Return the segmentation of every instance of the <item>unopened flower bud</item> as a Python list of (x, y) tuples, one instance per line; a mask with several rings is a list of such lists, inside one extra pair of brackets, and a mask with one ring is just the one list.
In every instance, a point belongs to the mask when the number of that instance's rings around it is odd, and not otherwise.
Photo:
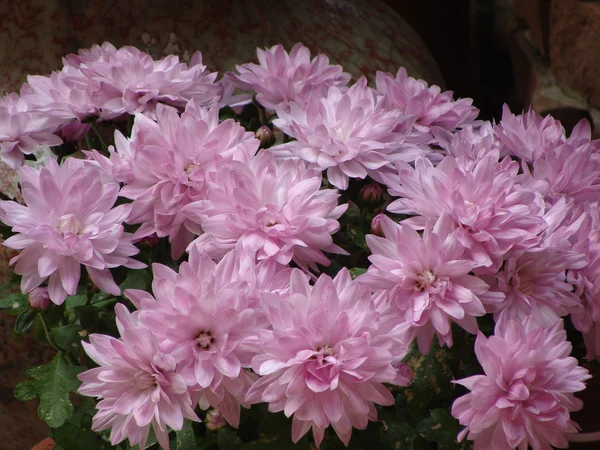
[(382, 219), (384, 216), (384, 214), (378, 214), (372, 219), (370, 227), (370, 233), (380, 237), (384, 237), (384, 233), (381, 224)]
[(396, 376), (394, 382), (397, 386), (408, 386), (412, 383), (414, 375), (413, 371), (409, 365), (405, 363), (400, 363), (393, 367), (396, 371)]
[(374, 183), (371, 183), (366, 185), (361, 188), (359, 193), (359, 197), (363, 202), (368, 203), (376, 203), (380, 202), (382, 194), (382, 189), (379, 185)]
[(260, 148), (268, 148), (272, 146), (275, 142), (275, 137), (272, 130), (268, 127), (263, 125), (256, 131), (255, 136), (260, 142)]
[(205, 423), (206, 427), (210, 430), (216, 430), (225, 426), (226, 422), (220, 411), (217, 409), (213, 409), (207, 413), (205, 419)]
[(37, 287), (30, 292), (28, 296), (28, 301), (30, 305), (33, 309), (45, 310), (49, 305), (51, 301), (49, 295), (47, 287)]
[(139, 241), (138, 241), (141, 246), (143, 247), (150, 248), (154, 248), (159, 243), (160, 239), (155, 232), (152, 234), (143, 238)]

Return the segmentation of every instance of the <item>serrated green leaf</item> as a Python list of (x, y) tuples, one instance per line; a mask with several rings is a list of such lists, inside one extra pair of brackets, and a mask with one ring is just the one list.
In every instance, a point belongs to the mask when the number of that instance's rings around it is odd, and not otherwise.
[(113, 448), (110, 443), (106, 442), (96, 433), (87, 428), (81, 428), (78, 426), (71, 423), (65, 423), (61, 426), (51, 430), (51, 434), (57, 445), (65, 449), (108, 450)]
[(73, 407), (69, 399), (69, 393), (76, 391), (80, 384), (77, 375), (85, 370), (85, 367), (68, 365), (64, 359), (62, 353), (58, 352), (50, 363), (29, 369), (25, 372), (33, 379), (23, 381), (16, 385), (14, 394), (18, 399), (25, 401), (40, 398), (38, 413), (39, 417), (46, 421), (50, 427), (55, 428), (62, 426), (66, 419), (70, 417), (73, 411)]
[(394, 448), (405, 450), (414, 450), (414, 442), (417, 436), (413, 428), (407, 423), (403, 421), (387, 421), (389, 422), (382, 421), (382, 426), (380, 430), (380, 433), (384, 441), (385, 441)]
[(368, 269), (355, 267), (356, 268), (351, 268), (349, 271), (352, 278), (353, 279), (354, 279), (363, 274), (367, 272), (367, 270)]
[(240, 448), (243, 443), (237, 434), (235, 430), (229, 427), (224, 427), (217, 430), (217, 434), (218, 438), (217, 441), (220, 449), (235, 449)]
[(430, 411), (430, 416), (422, 421), (417, 428), (417, 432), (420, 436), (429, 441), (438, 443), (438, 447), (440, 446), (446, 449), (460, 449), (460, 444), (455, 440), (461, 428), (460, 425), (451, 415), (448, 409), (441, 408), (437, 408)]
[(134, 289), (147, 290), (150, 286), (152, 279), (151, 275), (149, 274), (147, 270), (142, 269), (138, 270), (131, 270), (127, 272), (126, 278), (120, 286), (122, 292), (127, 289)]
[(20, 314), (24, 311), (30, 309), (28, 301), (28, 295), (19, 293), (13, 293), (9, 294), (0, 300), (0, 309), (2, 309), (6, 312), (10, 314)]
[(20, 313), (16, 320), (14, 329), (16, 333), (21, 334), (26, 333), (33, 324), (36, 316), (36, 311), (32, 309), (28, 309)]
[(197, 445), (191, 420), (184, 420), (182, 429), (176, 432), (175, 449), (173, 450), (196, 450)]
[(50, 331), (51, 338), (53, 343), (57, 346), (64, 350), (72, 350), (73, 344), (79, 342), (81, 336), (77, 333), (82, 329), (78, 324), (69, 324), (69, 325), (53, 328)]

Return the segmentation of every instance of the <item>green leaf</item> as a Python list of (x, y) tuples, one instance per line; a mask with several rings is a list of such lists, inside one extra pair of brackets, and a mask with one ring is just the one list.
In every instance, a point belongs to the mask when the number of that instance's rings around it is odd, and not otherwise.
[(75, 343), (79, 342), (80, 338), (79, 332), (82, 328), (77, 324), (69, 324), (69, 325), (53, 328), (50, 331), (51, 338), (54, 344), (64, 350), (72, 350)]
[(71, 366), (66, 363), (60, 351), (50, 363), (29, 369), (25, 372), (34, 379), (23, 381), (16, 385), (14, 394), (19, 400), (26, 401), (36, 398), (40, 398), (40, 404), (38, 410), (39, 417), (46, 421), (50, 427), (55, 428), (62, 426), (66, 419), (72, 415), (73, 407), (69, 399), (69, 393), (76, 391), (80, 384), (76, 376), (87, 368), (79, 366)]
[(149, 274), (147, 270), (141, 269), (139, 270), (131, 270), (127, 272), (126, 278), (120, 286), (121, 290), (123, 291), (127, 289), (134, 289), (147, 290), (150, 286), (152, 279), (151, 275)]
[(105, 450), (108, 450), (113, 448), (111, 444), (105, 441), (96, 433), (87, 428), (81, 428), (74, 424), (66, 422), (61, 426), (51, 430), (51, 434), (57, 445), (65, 449)]
[(181, 430), (176, 432), (176, 441), (175, 450), (196, 450), (196, 441), (192, 424), (191, 420), (184, 420), (183, 426)]
[(413, 450), (415, 438), (417, 437), (412, 427), (407, 423), (403, 421), (390, 421), (388, 422), (382, 421), (382, 426), (380, 432), (384, 440), (393, 448), (405, 450)]
[(81, 295), (76, 295), (68, 296), (65, 301), (65, 309), (68, 310), (75, 308), (75, 307), (85, 305), (87, 302), (87, 296), (84, 294), (79, 294)]
[(0, 309), (4, 309), (7, 313), (16, 315), (20, 314), (26, 310), (30, 309), (28, 301), (28, 295), (19, 293), (13, 293), (6, 296), (0, 300)]
[(347, 229), (348, 235), (351, 241), (358, 247), (362, 249), (367, 249), (368, 247), (366, 243), (365, 233), (359, 228), (351, 224), (347, 224)]
[(417, 428), (417, 431), (420, 436), (429, 441), (438, 443), (439, 448), (460, 450), (460, 444), (455, 440), (461, 429), (460, 425), (451, 415), (448, 409), (442, 408), (437, 408), (430, 411), (430, 416), (422, 421)]
[(98, 325), (99, 315), (102, 310), (94, 306), (86, 305), (82, 306), (79, 306), (73, 309), (75, 315), (84, 329), (94, 329)]
[(36, 314), (36, 311), (32, 309), (27, 309), (20, 314), (17, 318), (15, 324), (15, 332), (19, 334), (23, 334), (27, 332), (34, 322)]
[(351, 268), (349, 271), (352, 278), (353, 279), (354, 279), (363, 274), (367, 272), (367, 270), (368, 269), (355, 267), (356, 268)]
[(239, 448), (243, 443), (237, 434), (235, 430), (229, 427), (224, 427), (217, 430), (218, 440), (218, 444), (220, 449), (227, 449), (227, 450)]

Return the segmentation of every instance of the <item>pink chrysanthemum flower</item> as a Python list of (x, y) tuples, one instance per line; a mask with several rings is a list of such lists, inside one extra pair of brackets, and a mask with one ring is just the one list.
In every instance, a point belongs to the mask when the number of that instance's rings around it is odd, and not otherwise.
[(0, 159), (13, 169), (17, 169), (23, 165), (26, 155), (30, 155), (43, 146), (54, 146), (62, 144), (62, 139), (54, 133), (61, 123), (54, 118), (31, 109), (25, 100), (15, 93), (0, 98)]
[(155, 233), (160, 237), (169, 236), (173, 258), (179, 258), (193, 238), (202, 231), (197, 223), (193, 223), (182, 214), (182, 208), (189, 203), (205, 198), (206, 182), (220, 167), (233, 161), (246, 161), (255, 153), (259, 145), (258, 140), (232, 119), (219, 123), (217, 108), (207, 109), (197, 107), (190, 101), (181, 117), (174, 108), (158, 104), (156, 111), (157, 117), (156, 122), (140, 114), (136, 115), (132, 138), (128, 141), (118, 136), (116, 140), (117, 148), (109, 160), (96, 155), (94, 159), (102, 161), (101, 165), (121, 180), (129, 182), (122, 190), (120, 195), (133, 200), (131, 213), (127, 221), (132, 224), (143, 223), (136, 233), (136, 239)]
[(305, 106), (292, 103), (276, 108), (278, 118), (272, 122), (285, 133), (297, 140), (274, 147), (271, 151), (282, 157), (290, 155), (296, 156), (326, 171), (329, 182), (336, 187), (343, 190), (347, 189), (350, 177), (362, 179), (369, 175), (379, 181), (378, 170), (396, 160), (413, 161), (418, 154), (428, 154), (428, 150), (418, 148), (413, 145), (404, 144), (405, 134), (393, 132), (400, 120), (398, 112), (385, 110), (377, 106), (376, 96), (373, 90), (366, 85), (366, 78), (362, 78), (347, 91), (332, 86), (325, 97), (311, 100)]
[(277, 45), (265, 50), (257, 49), (259, 64), (250, 63), (235, 66), (240, 75), (230, 72), (225, 75), (234, 85), (240, 88), (257, 92), (257, 101), (267, 109), (273, 109), (282, 103), (291, 101), (303, 106), (311, 99), (325, 96), (330, 86), (346, 86), (352, 76), (343, 72), (342, 66), (329, 64), (328, 56), (320, 54), (311, 60), (310, 50), (299, 42), (292, 49), (289, 55), (281, 45)]
[(76, 55), (69, 55), (64, 60), (65, 66), (76, 68), (97, 86), (91, 94), (92, 103), (101, 109), (101, 118), (108, 119), (127, 113), (131, 114), (142, 113), (153, 115), (157, 104), (163, 103), (178, 107), (184, 107), (188, 100), (192, 99), (200, 106), (212, 106), (220, 100), (222, 93), (222, 87), (215, 83), (217, 73), (205, 73), (206, 67), (202, 63), (202, 56), (199, 51), (194, 53), (189, 64), (179, 62), (178, 56), (170, 55), (156, 62), (148, 55), (134, 47), (127, 46), (117, 49), (106, 42), (102, 47), (95, 46), (90, 50), (82, 50)]
[(441, 128), (438, 128), (432, 131), (435, 139), (435, 143), (439, 146), (449, 155), (466, 164), (472, 164), (480, 160), (493, 151), (497, 151), (499, 147), (499, 142), (494, 133), (493, 125), (489, 122), (483, 122), (479, 127), (467, 126), (455, 132), (451, 132)]
[(404, 116), (414, 119), (413, 127), (419, 134), (429, 135), (428, 142), (433, 141), (432, 131), (439, 128), (452, 132), (461, 127), (474, 124), (480, 110), (472, 106), (472, 99), (464, 99), (454, 100), (452, 91), (442, 92), (438, 86), (428, 86), (424, 80), (417, 80), (408, 76), (407, 71), (401, 67), (395, 77), (390, 73), (376, 72), (376, 86), (377, 92), (381, 97), (381, 107), (390, 110), (399, 110)]
[(263, 151), (246, 163), (237, 163), (221, 169), (216, 179), (210, 181), (205, 200), (193, 203), (183, 209), (182, 213), (192, 221), (200, 224), (204, 232), (191, 245), (215, 258), (220, 258), (238, 243), (257, 254), (258, 260), (271, 259), (285, 265), (292, 260), (305, 269), (308, 265), (316, 270), (315, 263), (327, 265), (331, 262), (322, 251), (341, 253), (345, 252), (334, 244), (331, 235), (338, 231), (340, 225), (337, 220), (346, 209), (348, 205), (337, 205), (338, 191), (333, 189), (321, 189), (321, 173), (313, 169), (307, 169), (303, 161), (297, 160), (277, 161), (271, 153)]
[(564, 434), (577, 431), (576, 426), (569, 418), (569, 412), (579, 410), (584, 403), (572, 394), (585, 389), (584, 381), (591, 377), (587, 370), (579, 366), (577, 360), (570, 356), (571, 344), (567, 339), (561, 319), (550, 327), (541, 327), (528, 318), (524, 323), (513, 319), (501, 327), (497, 325), (495, 334), (488, 339), (480, 332), (475, 343), (476, 355), (485, 373), (456, 381), (472, 392), (456, 399), (452, 407), (452, 414), (465, 428), (459, 435), (459, 441), (466, 437), (474, 442), (476, 450), (506, 450), (518, 448), (524, 450), (530, 445), (533, 450), (551, 450), (551, 446), (567, 449), (568, 443)]
[(426, 158), (418, 158), (414, 168), (406, 163), (396, 163), (398, 172), (395, 176), (387, 176), (386, 181), (391, 195), (403, 197), (389, 204), (388, 209), (391, 213), (419, 215), (402, 222), (421, 229), (429, 218), (438, 219), (445, 210), (454, 223), (454, 237), (465, 250), (464, 259), (470, 259), (476, 262), (481, 271), (494, 272), (499, 268), (506, 254), (510, 251), (525, 250), (538, 244), (540, 237), (547, 225), (543, 218), (543, 201), (536, 192), (521, 188), (516, 182), (518, 162), (506, 160), (498, 163), (497, 152), (493, 151), (480, 160), (470, 164), (465, 164), (455, 158), (447, 156), (436, 167)]
[(0, 202), (0, 221), (11, 226), (15, 234), (3, 243), (6, 247), (21, 250), (20, 254), (11, 260), (11, 264), (16, 262), (15, 273), (22, 275), (21, 290), (27, 294), (47, 279), (50, 298), (55, 304), (62, 304), (67, 296), (75, 294), (80, 278), (80, 266), (84, 265), (93, 283), (104, 291), (116, 295), (120, 295), (120, 288), (115, 284), (109, 269), (121, 266), (140, 268), (146, 265), (129, 258), (140, 251), (131, 243), (132, 234), (124, 232), (122, 223), (129, 214), (130, 205), (114, 206), (119, 190), (119, 183), (103, 181), (101, 174), (97, 169), (86, 166), (83, 161), (69, 157), (61, 167), (52, 159), (48, 160), (45, 167), (38, 171), (26, 166), (21, 169), (19, 175), (22, 193), (27, 207), (11, 201)]
[(182, 428), (184, 418), (196, 421), (200, 420), (194, 412), (188, 388), (182, 376), (177, 373), (176, 361), (172, 356), (161, 351), (153, 333), (145, 327), (121, 304), (117, 304), (115, 310), (117, 315), (116, 320), (121, 337), (117, 339), (107, 335), (95, 334), (90, 335), (90, 343), (82, 342), (85, 352), (101, 367), (91, 369), (77, 376), (83, 383), (78, 390), (80, 394), (100, 399), (96, 407), (98, 411), (93, 418), (92, 427), (93, 431), (102, 431), (111, 428), (110, 440), (113, 446), (128, 438), (132, 446), (137, 444), (144, 449), (151, 426), (160, 445), (165, 450), (169, 449), (168, 427), (178, 431)]
[(587, 265), (586, 257), (582, 253), (568, 252), (553, 248), (545, 248), (527, 252), (517, 252), (509, 257), (504, 263), (502, 270), (495, 275), (498, 285), (493, 287), (506, 295), (505, 301), (488, 307), (488, 312), (494, 312), (494, 319), (498, 322), (503, 322), (514, 318), (521, 321), (530, 316), (539, 324), (545, 326), (550, 326), (561, 317), (571, 313), (581, 312), (581, 303), (579, 298), (573, 291), (573, 286), (566, 282), (566, 269), (579, 269)]
[(374, 404), (391, 405), (395, 400), (383, 383), (394, 383), (398, 376), (393, 364), (399, 363), (406, 352), (406, 346), (399, 344), (389, 336), (384, 321), (375, 310), (368, 287), (362, 286), (351, 280), (349, 272), (343, 268), (333, 280), (322, 274), (312, 288), (297, 268), (292, 275), (289, 297), (283, 298), (267, 294), (263, 296), (263, 308), (274, 330), (259, 331), (262, 352), (252, 360), (252, 369), (262, 377), (250, 389), (246, 398), (249, 403), (268, 402), (270, 412), (284, 411), (286, 416), (293, 416), (292, 438), (295, 443), (312, 428), (317, 447), (321, 443), (326, 428), (331, 425), (346, 446), (351, 438), (352, 428), (365, 429), (369, 420), (376, 420), (377, 414)]
[(521, 115), (514, 115), (506, 104), (503, 107), (502, 119), (495, 128), (496, 134), (501, 143), (501, 156), (513, 155), (528, 163), (535, 161), (549, 151), (565, 143), (567, 139), (565, 131), (560, 122), (551, 116), (543, 117), (531, 110)]
[(141, 322), (155, 333), (159, 341), (161, 350), (173, 356), (178, 364), (178, 371), (192, 391), (192, 397), (204, 410), (210, 406), (218, 408), (229, 423), (237, 427), (240, 419), (240, 404), (247, 406), (244, 396), (253, 380), (244, 369), (250, 367), (251, 360), (260, 350), (256, 334), (268, 325), (260, 308), (259, 299), (263, 291), (276, 291), (289, 288), (290, 269), (277, 272), (267, 269), (272, 278), (268, 283), (260, 273), (264, 270), (255, 268), (254, 256), (239, 249), (227, 255), (217, 264), (206, 255), (192, 249), (188, 262), (181, 263), (178, 274), (164, 265), (154, 264), (153, 296), (143, 291), (126, 289), (125, 294), (138, 308)]
[(486, 314), (483, 300), (494, 302), (501, 300), (503, 295), (488, 294), (489, 286), (479, 278), (469, 274), (476, 264), (472, 261), (460, 259), (464, 249), (451, 237), (446, 236), (442, 222), (448, 219), (443, 216), (435, 227), (427, 226), (422, 237), (410, 227), (397, 224), (384, 215), (381, 221), (384, 237), (367, 235), (367, 243), (372, 253), (369, 259), (372, 263), (367, 272), (356, 280), (361, 283), (369, 285), (373, 291), (387, 290), (391, 301), (395, 302), (396, 312), (402, 321), (407, 322), (414, 330), (419, 346), (420, 351), (424, 354), (429, 352), (433, 336), (437, 335), (440, 342), (452, 347), (451, 323), (455, 322), (469, 332), (475, 334), (479, 329), (475, 318)]

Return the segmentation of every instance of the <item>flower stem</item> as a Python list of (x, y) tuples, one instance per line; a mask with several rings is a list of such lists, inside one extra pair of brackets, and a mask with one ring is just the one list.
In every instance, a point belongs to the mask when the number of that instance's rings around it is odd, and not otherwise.
[(70, 354), (64, 352), (53, 343), (53, 341), (50, 336), (49, 330), (47, 324), (43, 315), (43, 313), (39, 312), (38, 311), (38, 316), (43, 327), (45, 336), (49, 344), (56, 350), (60, 353), (62, 353), (65, 357), (65, 358), (69, 365), (74, 365), (74, 362)]
[(570, 433), (566, 436), (569, 442), (593, 442), (600, 441), (600, 430), (599, 432), (581, 433)]

